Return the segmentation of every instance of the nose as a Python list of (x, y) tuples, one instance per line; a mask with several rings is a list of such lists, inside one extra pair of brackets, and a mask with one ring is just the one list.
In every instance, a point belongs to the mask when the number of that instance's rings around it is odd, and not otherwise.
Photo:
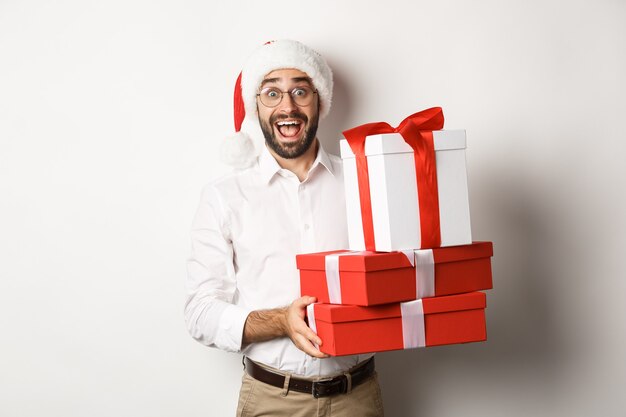
[(298, 107), (295, 103), (290, 93), (283, 93), (282, 99), (280, 103), (279, 102), (278, 110), (282, 112), (289, 113), (290, 113), (298, 108)]

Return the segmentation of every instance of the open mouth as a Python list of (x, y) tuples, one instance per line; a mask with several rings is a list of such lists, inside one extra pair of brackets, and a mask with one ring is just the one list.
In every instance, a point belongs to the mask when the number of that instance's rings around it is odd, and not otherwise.
[(297, 137), (300, 133), (303, 127), (303, 123), (301, 120), (293, 119), (285, 119), (287, 120), (282, 120), (275, 123), (276, 128), (280, 134), (282, 136), (286, 138), (293, 138)]

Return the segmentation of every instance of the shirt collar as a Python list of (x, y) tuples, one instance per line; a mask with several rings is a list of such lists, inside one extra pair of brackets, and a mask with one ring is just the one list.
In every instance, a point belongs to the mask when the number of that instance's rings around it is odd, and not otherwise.
[(332, 163), (327, 152), (325, 150), (320, 143), (317, 157), (312, 166), (311, 171), (318, 163), (325, 167), (331, 175), (335, 176), (335, 168)]
[[(269, 183), (276, 174), (282, 169), (276, 160), (269, 151), (266, 146), (263, 146), (262, 151), (259, 157), (259, 169), (261, 178), (264, 183)], [(317, 155), (309, 171), (309, 175), (318, 165), (321, 165), (328, 170), (331, 175), (335, 176), (334, 168), (328, 154), (320, 143)]]

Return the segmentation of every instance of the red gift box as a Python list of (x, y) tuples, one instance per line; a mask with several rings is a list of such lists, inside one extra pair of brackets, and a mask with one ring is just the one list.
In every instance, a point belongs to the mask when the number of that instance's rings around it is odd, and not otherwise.
[[(316, 296), (318, 302), (325, 303), (368, 306), (412, 300), (418, 298), (456, 294), (492, 288), (492, 275), (490, 258), (493, 254), (493, 246), (491, 242), (475, 242), (470, 245), (402, 252), (357, 252), (339, 251), (297, 255), (296, 260), (300, 275), (301, 295)], [(417, 267), (413, 266), (408, 256), (414, 255), (417, 261)], [(337, 259), (329, 264), (329, 255), (334, 255)]]
[(330, 355), (335, 356), (405, 349), (409, 348), (484, 341), (486, 337), (486, 327), (484, 310), (486, 306), (486, 295), (480, 291), (457, 295), (421, 299), (408, 302), (369, 307), (312, 303), (307, 310), (309, 324), (322, 340), (321, 351)]

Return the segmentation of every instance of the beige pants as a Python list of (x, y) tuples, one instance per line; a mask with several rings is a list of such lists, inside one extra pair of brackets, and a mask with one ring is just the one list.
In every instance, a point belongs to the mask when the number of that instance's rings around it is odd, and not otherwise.
[(282, 388), (275, 387), (256, 380), (244, 372), (237, 411), (237, 417), (315, 417), (384, 417), (381, 393), (376, 374), (355, 388), (349, 393), (316, 399), (310, 394), (290, 391), (285, 394)]

